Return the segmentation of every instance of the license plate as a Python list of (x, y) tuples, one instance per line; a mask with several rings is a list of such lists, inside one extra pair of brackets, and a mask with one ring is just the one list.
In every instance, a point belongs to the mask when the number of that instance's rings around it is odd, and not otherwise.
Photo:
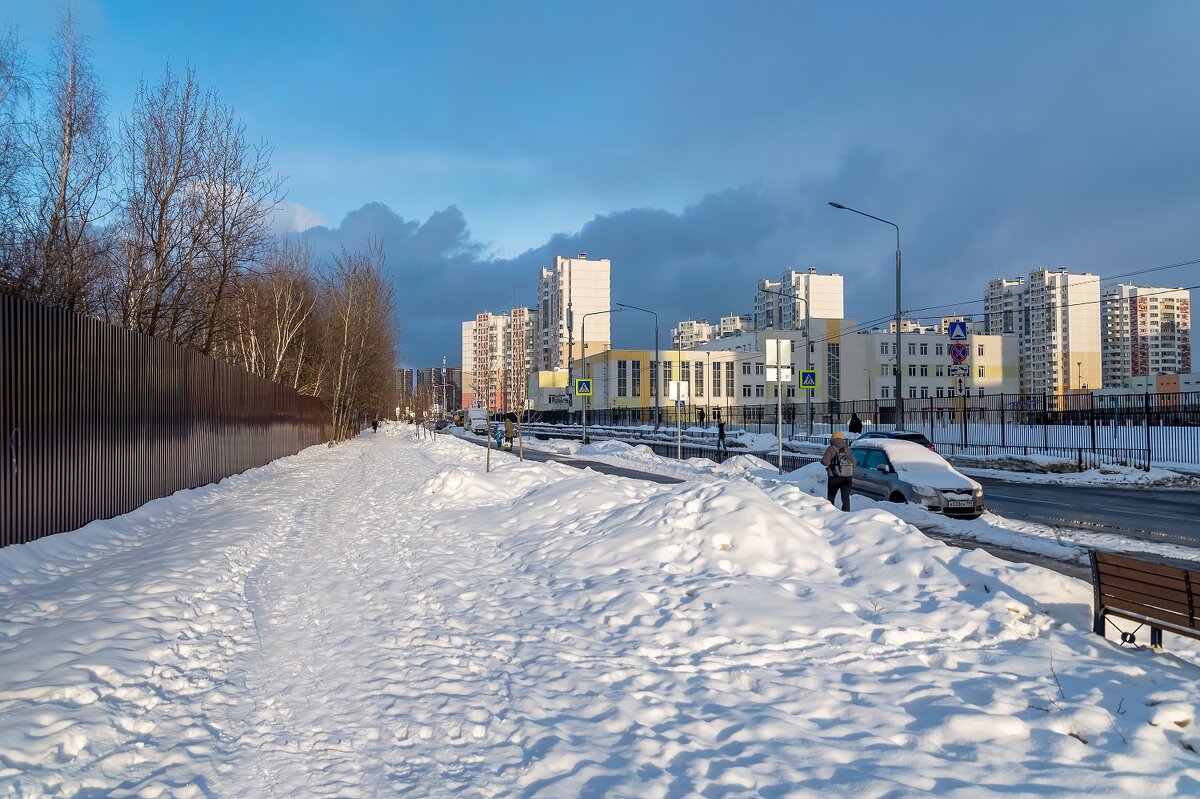
[(974, 502), (969, 500), (965, 501), (948, 501), (948, 507), (955, 508), (969, 508), (974, 507)]

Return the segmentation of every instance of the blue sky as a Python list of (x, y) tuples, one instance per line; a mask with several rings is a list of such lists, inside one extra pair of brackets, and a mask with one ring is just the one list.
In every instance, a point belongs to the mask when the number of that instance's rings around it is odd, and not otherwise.
[[(1105, 277), (1200, 258), (1200, 158), (1199, 49), (1200, 4), (1172, 2), (649, 2), (155, 2), (76, 2), (115, 119), (129, 110), (138, 79), (157, 80), (166, 64), (187, 65), (274, 148), (273, 166), (287, 178), (289, 213), (323, 249), (383, 238), (397, 291), (404, 363), (415, 367), (459, 359), (459, 323), (478, 312), (534, 303), (537, 267), (561, 252), (613, 258), (613, 299), (655, 309), (665, 332), (676, 320), (751, 311), (755, 279), (809, 266), (845, 275), (847, 314), (861, 320), (889, 315), (894, 305), (892, 229), (826, 206), (834, 199), (901, 224), (906, 310), (977, 312), (987, 279), (1063, 265)], [(35, 63), (43, 56), (59, 8), (39, 0), (5, 9)], [(1200, 285), (1200, 267), (1191, 266), (1127, 279), (1152, 285)], [(650, 347), (652, 332), (643, 320), (614, 322), (616, 344)]]

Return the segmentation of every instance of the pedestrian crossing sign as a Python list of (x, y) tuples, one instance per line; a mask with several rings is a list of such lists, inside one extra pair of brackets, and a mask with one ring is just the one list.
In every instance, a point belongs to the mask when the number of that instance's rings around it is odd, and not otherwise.
[(800, 384), (801, 388), (809, 390), (814, 390), (818, 389), (817, 370), (800, 370)]
[(949, 339), (952, 341), (965, 341), (967, 338), (967, 325), (965, 321), (957, 320), (950, 322), (948, 327)]
[(575, 394), (578, 396), (592, 396), (592, 383), (590, 378), (580, 378), (575, 380)]

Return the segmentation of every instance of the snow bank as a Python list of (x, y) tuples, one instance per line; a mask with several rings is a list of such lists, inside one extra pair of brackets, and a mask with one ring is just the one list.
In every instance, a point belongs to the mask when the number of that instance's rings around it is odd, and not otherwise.
[(1168, 635), (1168, 656), (1127, 650), (1091, 634), (1089, 586), (1051, 572), (937, 544), (874, 503), (844, 515), (815, 494), (820, 466), (768, 481), (760, 460), (737, 457), (687, 483), (669, 486), (526, 462), (493, 451), (491, 473), (484, 473), (480, 448), (456, 439), (369, 434), (332, 450), (309, 451), (210, 488), (154, 502), (132, 515), (0, 554), (0, 794), (176, 796), (842, 796), (1179, 796), (1200, 791), (1198, 648)]

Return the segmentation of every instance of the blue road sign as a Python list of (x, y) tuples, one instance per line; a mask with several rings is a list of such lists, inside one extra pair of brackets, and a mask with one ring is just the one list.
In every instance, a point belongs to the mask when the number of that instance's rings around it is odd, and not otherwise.
[(949, 338), (952, 341), (964, 341), (968, 338), (967, 327), (967, 323), (964, 321), (951, 321), (948, 328)]
[(800, 370), (800, 385), (802, 389), (816, 390), (818, 387), (817, 370)]
[(579, 378), (575, 380), (575, 394), (578, 396), (592, 396), (592, 385), (590, 379), (585, 379)]

